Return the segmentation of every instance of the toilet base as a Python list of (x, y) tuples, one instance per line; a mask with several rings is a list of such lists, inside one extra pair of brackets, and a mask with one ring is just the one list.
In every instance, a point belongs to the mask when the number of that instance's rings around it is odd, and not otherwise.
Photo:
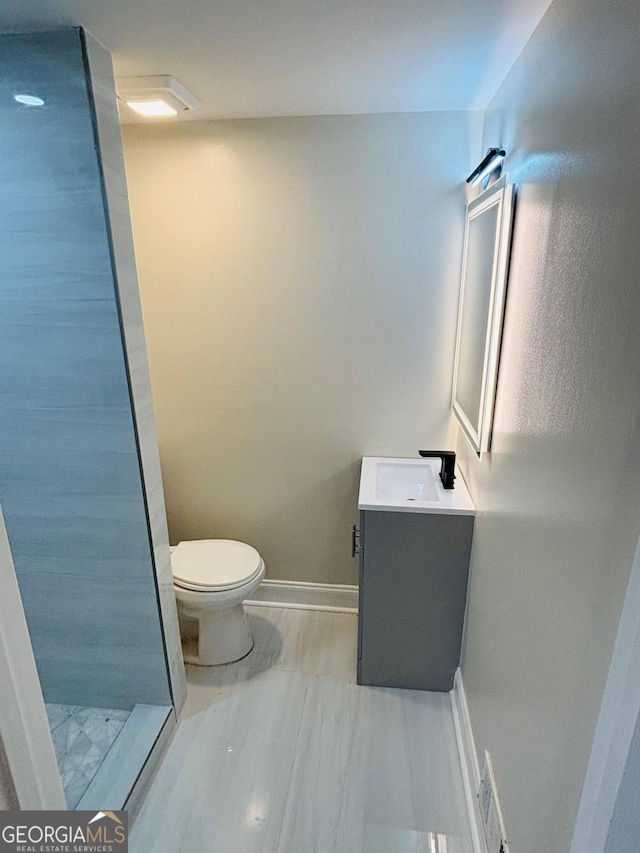
[(197, 644), (197, 654), (184, 649), (184, 663), (201, 666), (216, 666), (235, 662), (247, 656), (252, 650), (254, 643), (242, 603), (229, 608), (224, 610), (197, 612), (188, 608), (182, 608), (185, 617), (198, 623), (197, 638), (187, 637), (191, 641), (188, 645), (193, 648), (193, 639)]

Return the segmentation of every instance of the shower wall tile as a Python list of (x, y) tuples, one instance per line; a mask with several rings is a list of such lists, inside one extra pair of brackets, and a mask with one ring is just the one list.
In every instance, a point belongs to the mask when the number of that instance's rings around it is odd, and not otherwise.
[[(145, 582), (135, 583), (130, 579), (116, 586), (111, 578), (92, 575), (39, 574), (31, 573), (20, 584), (23, 595), (38, 612), (38, 619), (29, 623), (33, 647), (38, 649), (37, 660), (38, 669), (48, 672), (48, 682), (45, 691), (47, 701), (57, 703), (78, 692), (78, 685), (91, 693), (93, 703), (119, 708), (131, 708), (137, 695), (151, 698), (150, 704), (166, 704), (168, 696), (165, 659), (158, 653), (158, 636), (147, 628), (157, 617), (157, 604)], [(64, 626), (66, 639), (65, 654), (61, 656), (58, 637), (61, 629), (61, 616), (66, 614), (68, 621)], [(74, 591), (72, 601), (68, 595), (70, 586)]]
[[(95, 137), (95, 120), (80, 30), (70, 29), (47, 33), (0, 36), (0, 330), (0, 496), (44, 694), (47, 701), (128, 709), (137, 703), (167, 704), (170, 699), (151, 548), (121, 328), (101, 170)], [(114, 195), (126, 212), (124, 173), (113, 150), (116, 128), (100, 147)], [(103, 57), (92, 69), (94, 97), (104, 97), (112, 84), (110, 66)], [(41, 108), (18, 105), (11, 96), (19, 91), (39, 95), (46, 102)], [(135, 269), (128, 283), (135, 287)]]
[(174, 703), (178, 715), (186, 699), (186, 680), (175, 601), (164, 496), (145, 339), (126, 186), (124, 163), (111, 58), (108, 52), (94, 40), (86, 35), (86, 47), (94, 97), (98, 138), (111, 234), (111, 243), (115, 266), (116, 284), (126, 349), (134, 412), (156, 573), (156, 578)]

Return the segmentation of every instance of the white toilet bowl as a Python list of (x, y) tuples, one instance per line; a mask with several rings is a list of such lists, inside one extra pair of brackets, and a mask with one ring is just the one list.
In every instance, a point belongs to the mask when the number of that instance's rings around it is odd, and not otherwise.
[[(187, 663), (208, 666), (230, 663), (245, 657), (253, 647), (253, 639), (247, 621), (242, 602), (251, 595), (265, 576), (265, 565), (258, 552), (247, 544), (233, 540), (213, 539), (181, 542), (172, 552), (172, 566), (181, 630), (185, 644), (184, 658)], [(188, 651), (189, 646), (196, 643), (197, 651)]]

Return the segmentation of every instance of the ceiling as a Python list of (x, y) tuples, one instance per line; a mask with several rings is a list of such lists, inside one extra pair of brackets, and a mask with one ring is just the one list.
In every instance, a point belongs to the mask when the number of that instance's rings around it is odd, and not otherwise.
[(474, 109), (484, 109), (548, 7), (550, 0), (179, 0), (2, 0), (0, 7), (0, 31), (43, 29), (65, 25), (84, 26), (112, 52), (117, 76), (171, 74), (192, 90), (202, 103), (193, 119), (213, 118)]

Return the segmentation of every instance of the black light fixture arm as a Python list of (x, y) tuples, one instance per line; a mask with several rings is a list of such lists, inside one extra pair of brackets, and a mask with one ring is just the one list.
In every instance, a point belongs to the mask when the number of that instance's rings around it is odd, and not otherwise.
[[(482, 174), (492, 162), (494, 160), (502, 160), (506, 155), (506, 151), (499, 147), (493, 147), (488, 150), (486, 155), (483, 159), (473, 171), (466, 180), (467, 183), (472, 183), (482, 175)], [(496, 163), (497, 168), (498, 163)]]
[(456, 454), (452, 451), (435, 451), (419, 450), (419, 455), (424, 458), (441, 458), (441, 463), (440, 478), (445, 489), (454, 489)]

